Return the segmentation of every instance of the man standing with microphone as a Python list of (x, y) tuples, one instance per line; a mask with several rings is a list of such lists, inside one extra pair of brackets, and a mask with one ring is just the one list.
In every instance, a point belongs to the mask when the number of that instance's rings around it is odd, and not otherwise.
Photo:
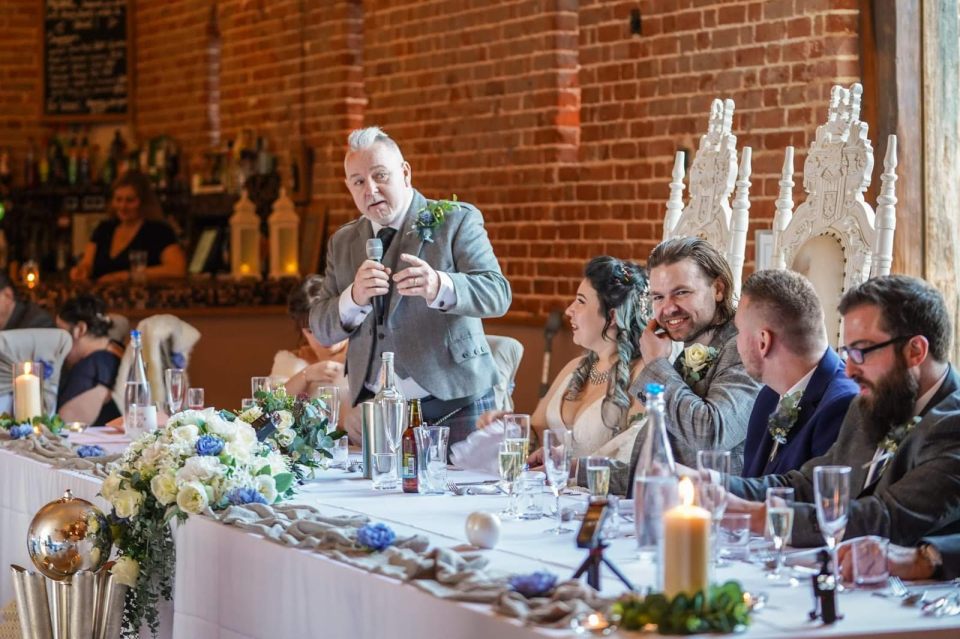
[(424, 421), (450, 426), (450, 443), (466, 439), (480, 413), (494, 408), (493, 389), (497, 375), (482, 325), (482, 318), (502, 316), (511, 304), (511, 292), (487, 237), (481, 212), (470, 204), (455, 202), (441, 223), (425, 212), (435, 202), (427, 199), (412, 187), (412, 172), (395, 141), (375, 126), (351, 132), (345, 162), (346, 184), (362, 217), (339, 228), (329, 241), (323, 291), (310, 313), (310, 326), (318, 340), (327, 345), (349, 338), (347, 373), (352, 404), (372, 398), (378, 389), (381, 352), (393, 351), (400, 389), (406, 399), (420, 398)]

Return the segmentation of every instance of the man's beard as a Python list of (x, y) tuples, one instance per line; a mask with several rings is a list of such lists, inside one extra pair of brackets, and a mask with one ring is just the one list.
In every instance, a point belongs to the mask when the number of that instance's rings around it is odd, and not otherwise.
[[(911, 419), (919, 391), (919, 382), (908, 370), (902, 354), (897, 353), (896, 367), (871, 386), (871, 396), (860, 398), (861, 410), (863, 417), (863, 428), (873, 443), (879, 443), (889, 432), (892, 428), (903, 424)], [(867, 381), (855, 375), (853, 379), (859, 383)]]

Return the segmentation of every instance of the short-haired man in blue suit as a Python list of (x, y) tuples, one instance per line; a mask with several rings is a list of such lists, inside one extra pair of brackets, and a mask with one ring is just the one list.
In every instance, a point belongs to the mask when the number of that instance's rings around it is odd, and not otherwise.
[(759, 392), (750, 417), (744, 453), (743, 477), (756, 477), (769, 474), (782, 474), (801, 467), (807, 460), (825, 454), (834, 443), (850, 403), (858, 393), (858, 385), (846, 375), (844, 364), (827, 343), (822, 308), (812, 284), (800, 274), (786, 270), (763, 270), (755, 273), (744, 282), (735, 321), (738, 331), (737, 347), (747, 373), (765, 385)]

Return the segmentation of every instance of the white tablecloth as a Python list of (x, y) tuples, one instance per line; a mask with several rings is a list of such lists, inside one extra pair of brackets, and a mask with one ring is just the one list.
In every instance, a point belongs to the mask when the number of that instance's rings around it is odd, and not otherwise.
[[(222, 639), (299, 637), (421, 639), (440, 636), (484, 639), (556, 636), (569, 633), (528, 628), (491, 612), (488, 607), (440, 600), (410, 585), (367, 573), (315, 554), (294, 550), (204, 518), (194, 517), (176, 532), (177, 562), (173, 634), (178, 639)], [(808, 586), (793, 589), (770, 587), (758, 567), (738, 563), (719, 571), (718, 580), (739, 579), (748, 590), (768, 592), (771, 603), (756, 615), (745, 637), (864, 637), (891, 636), (960, 637), (960, 617), (937, 619), (920, 617), (919, 611), (859, 590), (840, 596), (840, 608), (846, 619), (827, 629), (806, 620), (812, 604)], [(297, 500), (316, 505), (330, 514), (363, 513), (390, 524), (399, 533), (421, 532), (437, 545), (454, 546), (465, 543), (463, 521), (471, 510), (497, 511), (504, 506), (505, 497), (433, 496), (373, 493), (369, 481), (347, 477), (340, 471), (331, 471), (304, 486)], [(64, 471), (0, 450), (0, 566), (6, 571), (10, 562), (29, 566), (25, 542), (28, 523), (37, 509), (69, 488), (77, 495), (105, 506), (96, 496), (99, 481), (78, 473)], [(585, 554), (574, 546), (573, 535), (555, 537), (542, 533), (553, 521), (505, 522), (499, 546), (488, 553), (492, 567), (513, 573), (545, 568), (563, 578), (570, 576)], [(634, 558), (633, 540), (617, 540), (606, 553), (639, 588), (651, 583), (652, 570)], [(605, 568), (603, 590), (610, 595), (623, 589)], [(0, 578), (0, 603), (13, 597), (9, 576)], [(451, 473), (451, 478), (465, 478), (463, 473)]]

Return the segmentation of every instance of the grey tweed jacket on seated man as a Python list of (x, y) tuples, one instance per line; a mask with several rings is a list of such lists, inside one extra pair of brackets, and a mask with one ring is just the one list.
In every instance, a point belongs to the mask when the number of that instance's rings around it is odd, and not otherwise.
[(851, 467), (851, 502), (845, 535), (847, 539), (870, 534), (883, 536), (900, 545), (913, 545), (925, 536), (960, 532), (960, 380), (952, 366), (941, 386), (921, 414), (922, 419), (909, 433), (872, 485), (864, 486), (869, 466), (878, 445), (864, 430), (859, 397), (853, 401), (834, 444), (825, 455), (809, 460), (797, 471), (751, 479), (731, 477), (730, 491), (749, 500), (763, 501), (767, 487), (789, 486), (794, 488), (796, 501), (794, 505), (795, 515), (791, 544), (800, 547), (817, 546), (824, 542), (817, 523), (814, 501), (813, 469), (823, 465), (845, 465)]
[[(683, 379), (679, 357), (673, 365), (666, 359), (658, 359), (645, 365), (631, 388), (631, 394), (641, 395), (648, 383), (655, 382), (664, 386), (667, 434), (676, 462), (696, 468), (696, 452), (702, 449), (730, 449), (732, 473), (739, 474), (742, 468), (744, 446), (748, 425), (754, 402), (761, 386), (746, 373), (736, 346), (737, 331), (732, 320), (714, 330), (709, 346), (717, 349), (717, 359), (705, 372), (701, 379), (690, 385)], [(642, 431), (634, 443), (630, 465), (615, 461), (611, 462), (610, 493), (632, 496), (632, 479), (644, 437)], [(585, 468), (583, 474), (578, 483), (585, 483)]]

